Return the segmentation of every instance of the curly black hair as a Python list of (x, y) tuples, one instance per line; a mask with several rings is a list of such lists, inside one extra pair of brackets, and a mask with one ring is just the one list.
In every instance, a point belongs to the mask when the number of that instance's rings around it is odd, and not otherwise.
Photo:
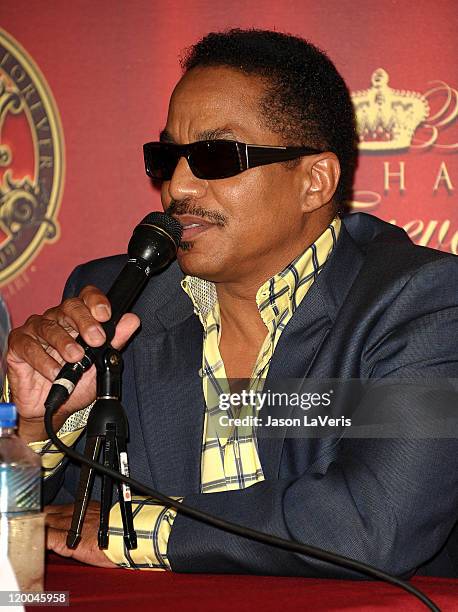
[(267, 127), (284, 138), (285, 144), (307, 146), (334, 152), (338, 158), (341, 166), (341, 177), (334, 199), (337, 205), (342, 207), (346, 201), (351, 199), (352, 182), (357, 162), (357, 135), (353, 107), (348, 89), (344, 81), (327, 55), (305, 39), (274, 31), (252, 29), (246, 30), (232, 29), (227, 31), (210, 33), (186, 51), (181, 60), (181, 65), (185, 73), (195, 67), (226, 66), (237, 69), (248, 75), (256, 75), (266, 83), (266, 90), (261, 102), (261, 112)]

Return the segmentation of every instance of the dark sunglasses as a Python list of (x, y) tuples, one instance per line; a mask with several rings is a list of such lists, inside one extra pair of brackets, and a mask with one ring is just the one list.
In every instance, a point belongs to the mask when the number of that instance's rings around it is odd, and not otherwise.
[(156, 180), (170, 180), (181, 157), (185, 157), (193, 174), (198, 178), (210, 180), (231, 177), (251, 168), (263, 165), (295, 159), (302, 156), (317, 154), (323, 152), (309, 147), (277, 147), (258, 145), (251, 145), (236, 141), (228, 140), (203, 140), (186, 145), (158, 142), (151, 142), (143, 145), (146, 174)]

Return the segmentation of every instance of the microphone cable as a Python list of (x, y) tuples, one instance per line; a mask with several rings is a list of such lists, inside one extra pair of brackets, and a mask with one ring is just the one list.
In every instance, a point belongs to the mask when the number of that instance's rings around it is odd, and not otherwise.
[(269, 546), (308, 556), (343, 567), (399, 587), (417, 598), (432, 612), (440, 612), (439, 608), (422, 592), (407, 582), (369, 565), (351, 558), (339, 555), (316, 547), (285, 539), (236, 524), (214, 516), (175, 500), (137, 481), (88, 458), (67, 446), (59, 439), (53, 429), (52, 418), (54, 412), (61, 406), (55, 404), (51, 405), (45, 404), (46, 409), (44, 419), (45, 428), (50, 439), (60, 451), (72, 459), (89, 467), (115, 480), (127, 484), (133, 489), (140, 493), (153, 498), (167, 507), (171, 507), (186, 516), (232, 534), (253, 540)]

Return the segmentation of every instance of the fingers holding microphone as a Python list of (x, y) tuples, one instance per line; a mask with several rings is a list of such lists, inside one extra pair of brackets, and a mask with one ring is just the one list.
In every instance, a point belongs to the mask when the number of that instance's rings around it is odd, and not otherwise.
[[(78, 297), (67, 299), (58, 306), (49, 309), (42, 315), (33, 315), (20, 327), (11, 332), (9, 342), (9, 348), (7, 356), (8, 376), (12, 397), (17, 406), (21, 419), (23, 432), (27, 429), (27, 439), (42, 439), (43, 432), (42, 419), (44, 412), (44, 403), (52, 383), (59, 372), (64, 362), (74, 363), (82, 359), (84, 355), (83, 348), (74, 340), (79, 334), (90, 347), (102, 346), (105, 341), (105, 333), (101, 325), (111, 317), (111, 308), (107, 298), (97, 287), (87, 286), (80, 293)], [(95, 398), (95, 368), (91, 368), (84, 375), (77, 389), (60, 411), (62, 421), (70, 414), (90, 404)], [(128, 313), (119, 321), (113, 346), (120, 349), (140, 325), (138, 316)]]
[[(78, 330), (74, 334), (74, 338), (78, 334), (91, 346), (95, 347), (102, 346), (106, 340), (106, 334), (101, 324), (109, 321), (112, 315), (111, 306), (107, 296), (96, 287), (89, 285), (82, 289), (79, 297), (84, 304), (86, 310), (80, 310), (80, 303), (74, 304), (69, 300), (70, 304), (66, 309), (66, 317), (62, 322), (63, 326), (68, 321), (75, 331), (75, 317), (78, 322)], [(121, 349), (140, 326), (140, 320), (138, 316), (132, 313), (126, 313), (120, 319), (116, 327), (115, 335), (111, 343), (114, 348)], [(74, 341), (71, 346), (72, 352), (76, 346), (78, 353), (78, 357), (74, 359), (66, 359), (64, 361), (75, 362), (83, 357), (83, 348)]]
[(97, 351), (91, 350), (102, 346), (108, 338), (114, 348), (121, 349), (139, 327), (140, 320), (129, 311), (152, 275), (161, 271), (174, 260), (182, 236), (182, 227), (175, 219), (163, 213), (153, 212), (146, 216), (134, 230), (128, 246), (128, 259), (106, 295), (91, 284), (83, 288), (78, 297), (68, 299), (58, 306), (48, 310), (42, 315), (34, 315), (11, 334), (7, 359), (9, 383), (21, 420), (33, 428), (38, 421), (43, 429), (44, 401), (52, 409), (56, 408), (55, 417), (63, 418), (88, 405), (95, 399), (96, 387), (95, 367), (90, 367), (97, 355)]

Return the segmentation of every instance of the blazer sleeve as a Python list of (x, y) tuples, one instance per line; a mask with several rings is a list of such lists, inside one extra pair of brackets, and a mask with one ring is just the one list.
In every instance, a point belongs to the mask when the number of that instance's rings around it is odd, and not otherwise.
[[(409, 574), (433, 557), (444, 545), (457, 519), (458, 499), (458, 438), (456, 428), (449, 437), (435, 438), (429, 436), (386, 438), (343, 438), (326, 473), (315, 473), (312, 468), (298, 477), (265, 481), (244, 490), (210, 494), (187, 495), (184, 501), (190, 505), (233, 522), (285, 538), (305, 543), (365, 562), (396, 575)], [(457, 340), (458, 334), (458, 259), (450, 257), (425, 265), (408, 280), (368, 335), (363, 358), (369, 378), (376, 380), (394, 378), (415, 380), (456, 379), (458, 370)], [(168, 551), (172, 570), (183, 572), (243, 573), (357, 578), (361, 576), (332, 564), (266, 546), (213, 528), (179, 513), (172, 529)], [(361, 400), (363, 409), (402, 411), (402, 418), (409, 419), (411, 409), (439, 410), (442, 399), (449, 403), (451, 394), (439, 392), (436, 396), (420, 392), (408, 396), (394, 383), (375, 401), (370, 393)]]

